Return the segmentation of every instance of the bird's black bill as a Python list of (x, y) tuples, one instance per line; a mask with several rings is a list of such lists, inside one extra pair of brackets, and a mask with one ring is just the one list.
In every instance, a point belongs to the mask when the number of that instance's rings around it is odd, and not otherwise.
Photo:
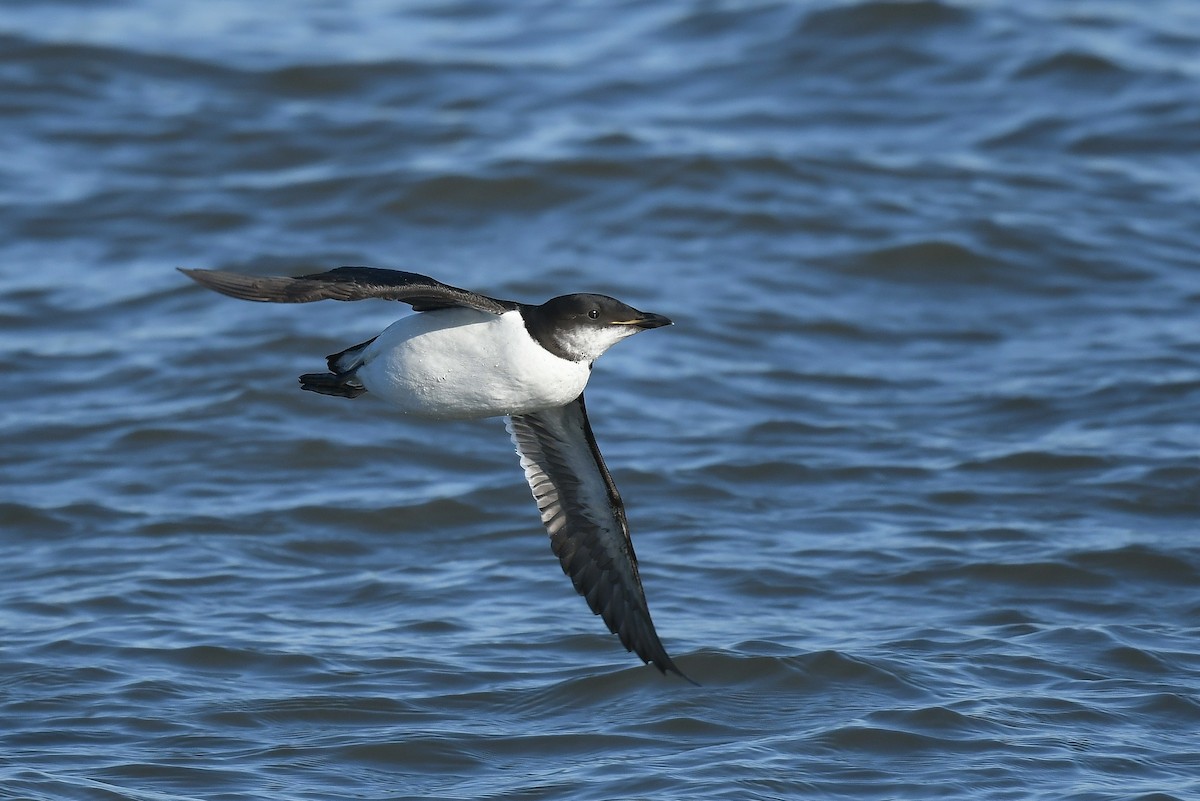
[(651, 313), (641, 313), (641, 315), (628, 323), (642, 329), (650, 329), (667, 326), (673, 324), (672, 320), (662, 315)]

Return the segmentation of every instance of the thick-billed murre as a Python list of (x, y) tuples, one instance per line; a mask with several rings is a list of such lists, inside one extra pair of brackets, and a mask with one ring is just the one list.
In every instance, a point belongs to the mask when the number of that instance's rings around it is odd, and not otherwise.
[(662, 646), (649, 614), (622, 501), (596, 443), (587, 417), (583, 394), (594, 361), (616, 342), (640, 331), (672, 324), (662, 315), (641, 312), (613, 298), (595, 294), (570, 294), (535, 305), (497, 299), (447, 285), (420, 274), (368, 267), (345, 267), (297, 277), (258, 277), (229, 272), (180, 268), (181, 272), (207, 288), (237, 298), (259, 302), (302, 303), (326, 299), (350, 301), (372, 298), (403, 301), (420, 313), (403, 317), (373, 339), (327, 357), (329, 372), (301, 375), (302, 389), (351, 399), (369, 391), (407, 414), (430, 419), (465, 419), (508, 416), (507, 425), (555, 552), (577, 590), (627, 649), (665, 673), (669, 671), (686, 679)]

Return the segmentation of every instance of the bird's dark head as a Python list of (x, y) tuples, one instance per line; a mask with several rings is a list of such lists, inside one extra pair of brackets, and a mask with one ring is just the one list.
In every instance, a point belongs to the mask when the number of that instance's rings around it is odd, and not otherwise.
[(580, 293), (556, 297), (538, 306), (525, 307), (524, 311), (527, 327), (534, 338), (551, 352), (574, 361), (593, 361), (618, 341), (640, 331), (673, 324), (671, 320), (661, 315), (640, 311), (614, 298), (597, 294)]

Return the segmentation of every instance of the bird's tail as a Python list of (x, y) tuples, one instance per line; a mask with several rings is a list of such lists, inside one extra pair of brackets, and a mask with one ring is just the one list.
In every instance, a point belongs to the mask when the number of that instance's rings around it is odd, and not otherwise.
[(365, 387), (354, 377), (353, 373), (344, 374), (324, 373), (313, 373), (300, 376), (300, 383), (301, 389), (327, 395), (354, 398), (366, 392)]
[(305, 374), (300, 377), (301, 389), (327, 395), (354, 398), (368, 391), (356, 377), (357, 370), (363, 363), (363, 353), (374, 340), (372, 339), (326, 357), (330, 372)]

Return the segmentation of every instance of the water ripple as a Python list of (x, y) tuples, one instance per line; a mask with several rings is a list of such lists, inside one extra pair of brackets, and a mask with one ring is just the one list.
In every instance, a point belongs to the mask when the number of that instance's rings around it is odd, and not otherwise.
[[(298, 6), (284, 17), (232, 0), (171, 6), (135, 1), (9, 5), (0, 37), (1, 258), (0, 581), (0, 795), (33, 799), (468, 798), (922, 798), (1137, 799), (1195, 798), (1200, 556), (1191, 537), (1200, 508), (1198, 333), (1195, 12), (1168, 0), (1076, 7), (859, 0), (810, 4), (403, 4), (365, 0)], [(173, 270), (177, 265), (294, 274), (345, 263), (412, 269), (498, 296), (534, 300), (587, 288), (671, 315), (677, 325), (606, 354), (588, 387), (592, 424), (624, 498), (656, 627), (696, 687), (637, 664), (578, 598), (553, 557), (500, 421), (432, 426), (394, 416), (368, 396), (352, 403), (300, 393), (295, 380), (330, 353), (372, 336), (405, 310), (385, 302), (271, 307), (208, 296)]]

